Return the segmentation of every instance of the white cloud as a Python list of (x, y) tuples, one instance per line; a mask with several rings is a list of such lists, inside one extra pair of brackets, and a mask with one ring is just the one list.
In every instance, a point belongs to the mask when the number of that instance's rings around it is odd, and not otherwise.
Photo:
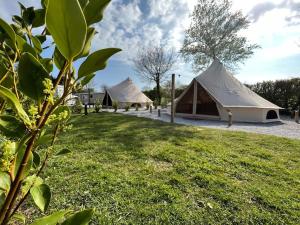
[[(105, 12), (104, 20), (95, 26), (98, 32), (92, 46), (94, 50), (109, 47), (119, 47), (123, 49), (122, 53), (118, 55), (116, 59), (130, 65), (132, 59), (140, 46), (158, 43), (163, 43), (178, 50), (180, 49), (184, 38), (184, 32), (188, 27), (190, 23), (189, 17), (193, 10), (197, 0), (126, 0), (114, 0)], [(233, 6), (234, 10), (242, 10), (242, 12), (254, 21), (247, 30), (240, 33), (247, 37), (252, 43), (256, 43), (262, 46), (252, 58), (260, 63), (265, 63), (273, 60), (277, 60), (298, 54), (298, 45), (300, 34), (300, 0), (253, 0), (249, 1), (233, 0)], [(17, 0), (11, 0), (7, 1), (0, 1), (0, 12), (2, 18), (9, 19), (14, 14), (18, 12)], [(177, 67), (180, 74), (186, 73), (193, 76), (189, 65), (180, 62)], [(40, 0), (33, 0), (29, 3), (39, 5)], [(21, 0), (26, 6), (30, 1)], [(256, 16), (254, 20), (254, 11)]]

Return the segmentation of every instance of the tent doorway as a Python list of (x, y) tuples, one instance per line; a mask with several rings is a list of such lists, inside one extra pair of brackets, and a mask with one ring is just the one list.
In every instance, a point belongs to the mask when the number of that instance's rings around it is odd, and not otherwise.
[(101, 104), (107, 107), (111, 107), (112, 106), (112, 102), (111, 98), (108, 93), (109, 92), (106, 92), (103, 100), (103, 104)]
[(194, 81), (190, 86), (186, 92), (179, 100), (177, 103), (176, 108), (176, 113), (183, 114), (190, 114), (197, 117), (202, 117), (200, 116), (216, 118), (220, 116), (219, 113), (216, 103), (203, 87), (195, 80)]
[(133, 103), (132, 105), (131, 103), (131, 107), (137, 107), (141, 108), (142, 107), (140, 103)]
[(217, 108), (217, 106), (215, 102), (206, 91), (198, 82), (197, 84), (197, 101), (196, 110), (196, 114), (201, 115), (219, 116), (219, 112)]
[(193, 114), (193, 101), (194, 89), (194, 85), (191, 85), (191, 86), (187, 91), (184, 96), (180, 99), (176, 106), (176, 113), (189, 114)]

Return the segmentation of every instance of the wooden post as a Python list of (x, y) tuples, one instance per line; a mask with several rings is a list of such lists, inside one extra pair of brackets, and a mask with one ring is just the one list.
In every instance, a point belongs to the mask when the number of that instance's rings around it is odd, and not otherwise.
[(169, 122), (174, 123), (175, 111), (175, 106), (174, 102), (175, 98), (175, 74), (172, 74), (172, 83), (171, 98), (171, 121)]
[(150, 105), (150, 113), (152, 113), (152, 105)]
[(296, 110), (295, 113), (295, 122), (298, 123), (299, 123), (299, 110)]
[(85, 113), (85, 115), (89, 115), (88, 114), (87, 104), (85, 104), (85, 109), (84, 107)]
[(161, 112), (159, 108), (158, 111), (158, 117), (161, 117)]
[(193, 115), (196, 115), (197, 111), (197, 82), (194, 78), (194, 87), (193, 102)]
[(231, 127), (233, 123), (232, 118), (232, 113), (229, 109), (228, 114), (228, 127)]

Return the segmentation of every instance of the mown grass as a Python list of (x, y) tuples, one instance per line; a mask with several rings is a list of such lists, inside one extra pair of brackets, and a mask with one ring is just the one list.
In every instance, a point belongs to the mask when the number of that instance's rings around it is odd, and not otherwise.
[(85, 207), (96, 207), (96, 213), (92, 223), (97, 224), (300, 224), (300, 141), (268, 136), (251, 134), (242, 132), (230, 132), (177, 125), (117, 114), (102, 113), (73, 117), (73, 130), (62, 135), (58, 142), (57, 149), (68, 148), (73, 151), (70, 155), (60, 158), (56, 158), (50, 161), (46, 170), (43, 175), (52, 188), (53, 195), (50, 210), (70, 208), (75, 209)]

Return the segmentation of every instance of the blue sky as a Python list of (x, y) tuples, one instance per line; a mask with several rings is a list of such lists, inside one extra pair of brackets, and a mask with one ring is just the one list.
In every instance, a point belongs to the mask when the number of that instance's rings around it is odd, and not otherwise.
[[(133, 69), (132, 60), (135, 56), (139, 47), (143, 46), (147, 46), (153, 43), (163, 43), (170, 48), (180, 49), (184, 36), (184, 30), (189, 27), (190, 20), (189, 16), (192, 12), (197, 0), (112, 0), (112, 2), (106, 11), (104, 19), (100, 24), (96, 24), (96, 28), (98, 33), (92, 45), (93, 51), (101, 48), (112, 47), (118, 47), (123, 49), (122, 53), (115, 56), (110, 61), (106, 70), (99, 72), (94, 82), (96, 88), (99, 90), (101, 85), (105, 84), (111, 86), (130, 76), (141, 88), (151, 87), (151, 83), (141, 80), (137, 75)], [(246, 36), (253, 43), (259, 44), (262, 48), (256, 51), (254, 55), (242, 65), (236, 73), (236, 77), (241, 81), (247, 83), (254, 83), (258, 81), (280, 79), (284, 78), (299, 77), (300, 71), (300, 0), (253, 0), (249, 1), (237, 0), (233, 0), (233, 10), (240, 10), (247, 15), (252, 23), (249, 28), (240, 34)], [(183, 61), (179, 61), (172, 72), (183, 75), (177, 78), (178, 82), (182, 84), (188, 84), (195, 75), (189, 64)], [(11, 15), (18, 13), (18, 5), (16, 0), (0, 0), (0, 16), (9, 22)], [(33, 5), (38, 7), (40, 5), (39, 0), (19, 0), (27, 6)]]

